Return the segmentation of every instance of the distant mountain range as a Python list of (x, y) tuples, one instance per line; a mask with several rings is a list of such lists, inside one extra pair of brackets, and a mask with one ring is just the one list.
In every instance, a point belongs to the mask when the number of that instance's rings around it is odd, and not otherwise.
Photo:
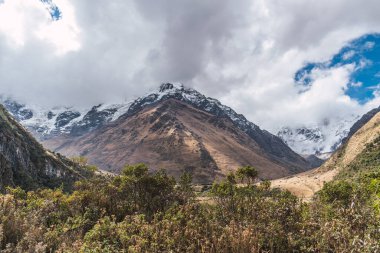
[(360, 119), (360, 115), (351, 115), (350, 117), (342, 119), (333, 119), (325, 122), (319, 125), (294, 127), (283, 127), (277, 134), (280, 138), (296, 152), (303, 155), (315, 155), (322, 159), (326, 159), (341, 145), (343, 140), (347, 137), (353, 124)]
[(349, 118), (327, 121), (318, 126), (309, 126), (295, 128), (283, 127), (276, 136), (262, 129), (217, 100), (203, 95), (197, 91), (179, 84), (164, 83), (157, 90), (128, 103), (116, 104), (100, 104), (87, 109), (79, 110), (72, 107), (58, 107), (46, 109), (36, 106), (25, 105), (9, 98), (0, 97), (0, 101), (19, 123), (25, 127), (49, 149), (70, 156), (86, 156), (93, 163), (108, 171), (119, 172), (125, 163), (145, 162), (153, 169), (166, 168), (176, 177), (185, 171), (191, 171), (195, 176), (195, 182), (208, 183), (243, 165), (252, 165), (258, 168), (262, 179), (271, 179), (285, 176), (317, 167), (354, 134), (361, 127), (378, 112), (380, 108), (375, 109), (363, 116), (353, 115)]
[(342, 141), (341, 145), (323, 165), (318, 168), (294, 176), (273, 181), (272, 186), (288, 190), (299, 197), (311, 199), (315, 193), (321, 189), (328, 182), (332, 181), (338, 176), (353, 179), (355, 176), (373, 171), (378, 172), (380, 161), (379, 157), (380, 143), (380, 107), (370, 111), (361, 117), (350, 129), (347, 135)]
[(375, 108), (363, 115), (351, 115), (347, 118), (343, 119), (335, 119), (329, 122), (326, 122), (318, 126), (307, 126), (295, 128), (287, 127), (283, 127), (277, 134), (281, 139), (295, 151), (300, 154), (306, 156), (311, 154), (316, 156), (321, 159), (326, 160), (340, 147), (347, 142), (350, 137), (364, 125), (375, 115), (380, 111), (380, 107)]
[[(109, 122), (113, 122), (126, 113), (130, 114), (139, 108), (162, 101), (168, 97), (174, 96), (181, 101), (188, 103), (204, 111), (213, 113), (215, 115), (226, 115), (241, 129), (246, 132), (251, 132), (251, 136), (255, 134), (256, 125), (250, 122), (242, 115), (238, 114), (228, 107), (223, 105), (217, 100), (207, 97), (192, 89), (185, 88), (180, 84), (165, 84), (159, 89), (133, 101), (119, 104), (100, 104), (92, 107), (79, 110), (72, 107), (57, 107), (48, 109), (37, 106), (25, 105), (9, 98), (0, 97), (0, 101), (19, 122), (30, 130), (36, 138), (42, 141), (50, 139), (54, 136), (58, 136), (64, 134), (68, 134), (72, 136), (78, 136), (98, 128)], [(286, 144), (299, 154), (307, 157), (314, 155), (321, 159), (326, 159), (341, 145), (342, 141), (349, 133), (351, 126), (359, 119), (361, 115), (351, 115), (350, 118), (327, 120), (319, 125), (292, 127), (283, 127), (276, 135), (282, 139)]]
[(261, 178), (276, 178), (307, 170), (316, 165), (313, 158), (313, 165), (308, 161), (290, 149), (280, 138), (260, 128), (230, 108), (222, 104), (217, 100), (205, 96), (193, 89), (187, 88), (180, 84), (165, 83), (160, 86), (158, 90), (129, 103), (112, 105), (102, 104), (93, 107), (87, 110), (77, 110), (73, 108), (53, 108), (48, 110), (21, 104), (9, 99), (3, 99), (3, 103), (16, 119), (27, 128), (48, 147), (57, 152), (69, 155), (84, 155), (89, 157), (90, 161), (109, 171), (119, 171), (125, 163), (145, 162), (154, 169), (169, 168), (173, 175), (177, 176), (187, 170), (195, 172), (195, 181), (203, 183), (210, 182), (236, 168), (243, 165), (255, 165), (259, 170)]

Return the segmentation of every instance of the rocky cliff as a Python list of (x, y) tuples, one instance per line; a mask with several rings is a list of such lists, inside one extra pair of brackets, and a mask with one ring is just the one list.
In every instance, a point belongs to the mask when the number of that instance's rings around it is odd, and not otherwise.
[(1, 104), (0, 106), (0, 191), (4, 191), (7, 186), (13, 187), (18, 186), (24, 189), (29, 190), (39, 187), (58, 187), (62, 185), (66, 190), (72, 186), (73, 182), (86, 176), (86, 172), (78, 167), (70, 161), (60, 156), (46, 150), (18, 123), (10, 115)]

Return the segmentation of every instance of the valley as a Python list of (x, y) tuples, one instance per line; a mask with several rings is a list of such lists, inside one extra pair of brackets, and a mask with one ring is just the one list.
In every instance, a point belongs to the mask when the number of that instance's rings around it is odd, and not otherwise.
[[(375, 109), (362, 116), (339, 139), (341, 143), (324, 163), (316, 154), (306, 155), (297, 154), (280, 138), (264, 130), (214, 99), (205, 97), (193, 89), (167, 83), (161, 85), (156, 93), (140, 98), (117, 109), (102, 105), (93, 108), (88, 112), (38, 113), (43, 118), (35, 119), (36, 113), (22, 105), (5, 104), (13, 113), (0, 106), (0, 204), (0, 248), (12, 252), (182, 252), (347, 252), (376, 252), (380, 247), (377, 230), (380, 226), (378, 216), (380, 149), (380, 111)], [(301, 130), (299, 140), (310, 132)], [(44, 147), (36, 139), (42, 141)]]
[(290, 177), (285, 178), (272, 181), (272, 186), (288, 190), (300, 198), (311, 199), (315, 193), (322, 189), (325, 183), (333, 181), (336, 175), (343, 171), (348, 167), (350, 167), (353, 162), (364, 150), (380, 136), (380, 116), (379, 109), (374, 109), (361, 117), (352, 127), (347, 137), (343, 141), (343, 145), (320, 167), (316, 169)]
[(106, 1), (76, 0), (0, 0), (0, 253), (380, 253), (380, 0), (303, 1), (291, 0), (224, 0), (175, 1), (119, 0)]
[(206, 97), (197, 91), (179, 84), (163, 83), (157, 90), (124, 105), (101, 105), (94, 107), (86, 113), (62, 108), (48, 111), (30, 109), (26, 106), (7, 99), (5, 103), (18, 121), (29, 129), (43, 144), (46, 148), (70, 157), (83, 156), (88, 157), (90, 163), (96, 165), (102, 170), (119, 173), (125, 164), (145, 163), (153, 170), (164, 168), (172, 175), (178, 179), (181, 174), (186, 171), (192, 172), (196, 183), (211, 184), (214, 180), (219, 179), (241, 166), (249, 165), (257, 167), (259, 171), (259, 176), (262, 180), (278, 178), (305, 171), (322, 163), (320, 159), (308, 160), (299, 155), (289, 148), (281, 139), (256, 125), (215, 99)]

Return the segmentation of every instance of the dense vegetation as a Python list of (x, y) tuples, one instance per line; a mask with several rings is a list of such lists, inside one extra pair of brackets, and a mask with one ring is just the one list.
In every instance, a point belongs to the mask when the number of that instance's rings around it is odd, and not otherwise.
[[(380, 252), (380, 204), (379, 200), (380, 168), (372, 163), (370, 172), (353, 177), (343, 177), (332, 183), (327, 184), (312, 203), (303, 203), (288, 192), (270, 188), (270, 182), (252, 184), (258, 173), (252, 167), (245, 167), (238, 170), (236, 174), (230, 174), (224, 181), (215, 183), (209, 191), (201, 193), (193, 191), (190, 174), (184, 174), (177, 183), (162, 170), (150, 175), (146, 165), (126, 166), (120, 176), (112, 177), (96, 176), (88, 180), (77, 182), (73, 191), (67, 194), (61, 189), (44, 189), (26, 192), (19, 188), (9, 189), (7, 194), (0, 197), (0, 249), (4, 252), (219, 252)], [(246, 186), (237, 185), (242, 181)]]

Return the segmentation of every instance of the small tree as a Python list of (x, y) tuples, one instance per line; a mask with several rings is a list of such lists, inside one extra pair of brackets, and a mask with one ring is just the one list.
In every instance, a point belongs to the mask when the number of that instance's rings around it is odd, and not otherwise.
[(236, 177), (234, 173), (233, 172), (229, 172), (226, 177), (225, 179), (218, 183), (219, 182), (214, 182), (211, 189), (211, 193), (214, 197), (216, 202), (217, 202), (219, 207), (221, 208), (229, 214), (233, 213), (235, 211), (236, 203)]
[(269, 191), (271, 186), (271, 182), (269, 180), (265, 180), (261, 182), (259, 186), (261, 190), (268, 191)]
[(141, 163), (134, 165), (127, 165), (122, 169), (122, 173), (120, 173), (124, 176), (130, 177), (135, 179), (139, 179), (147, 175), (149, 170), (147, 166), (145, 164)]
[(227, 182), (228, 182), (233, 185), (237, 184), (236, 183), (236, 176), (233, 172), (229, 172), (226, 177)]
[(175, 179), (172, 177), (167, 175), (166, 171), (162, 169), (155, 172), (149, 173), (148, 167), (144, 164), (140, 163), (135, 165), (126, 165), (123, 169), (120, 178), (120, 182), (116, 182), (116, 186), (120, 188), (123, 195), (131, 196), (130, 203), (134, 212), (144, 213), (148, 219), (152, 219), (155, 212), (156, 212), (165, 210), (174, 199), (174, 195)]
[(75, 163), (76, 163), (81, 166), (83, 167), (88, 165), (88, 158), (83, 156), (80, 156), (76, 157), (72, 157), (71, 160)]
[(237, 178), (243, 182), (246, 181), (248, 186), (249, 186), (254, 182), (258, 175), (258, 171), (254, 167), (250, 166), (247, 166), (239, 168), (238, 169), (236, 173)]
[(184, 172), (181, 176), (179, 182), (179, 188), (178, 188), (185, 202), (188, 202), (193, 196), (194, 198), (194, 194), (192, 186), (192, 176), (190, 173), (186, 172)]

